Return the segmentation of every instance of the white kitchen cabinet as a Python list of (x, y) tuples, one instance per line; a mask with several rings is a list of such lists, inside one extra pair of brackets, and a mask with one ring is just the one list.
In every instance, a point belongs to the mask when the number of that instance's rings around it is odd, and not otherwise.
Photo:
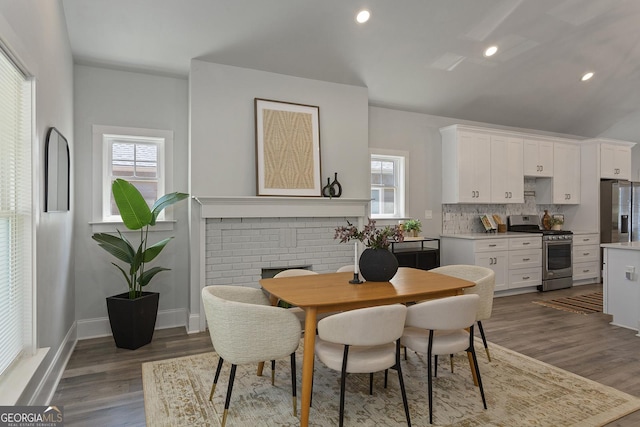
[(554, 172), (554, 142), (545, 140), (530, 138), (524, 138), (523, 143), (523, 152), (524, 154), (523, 163), (524, 176), (541, 177), (552, 177)]
[(442, 139), (443, 178), (442, 183), (442, 203), (491, 203), (491, 146), (489, 134), (464, 130), (459, 130), (457, 126), (452, 126), (447, 128), (441, 129)]
[(599, 283), (600, 279), (600, 272), (601, 266), (600, 259), (599, 234), (594, 233), (592, 234), (577, 234), (573, 236), (573, 250), (572, 254), (573, 270), (573, 278), (574, 282), (580, 281), (582, 284), (591, 283)]
[(534, 287), (541, 284), (542, 253), (541, 246), (541, 235), (523, 238), (515, 237), (500, 237), (469, 239), (447, 236), (441, 236), (441, 265), (462, 264), (470, 264), (482, 266), (492, 269), (496, 276), (495, 292), (526, 287)]
[(581, 177), (580, 148), (577, 144), (554, 142), (554, 163), (553, 178), (549, 179), (540, 179), (536, 180), (536, 203), (541, 204), (580, 204), (580, 199)]
[(601, 160), (600, 177), (603, 178), (626, 180), (631, 179), (631, 148), (630, 146), (607, 143), (601, 143), (600, 148)]
[(523, 143), (522, 138), (499, 135), (491, 135), (490, 139), (491, 143), (491, 203), (524, 203), (524, 184), (523, 161)]

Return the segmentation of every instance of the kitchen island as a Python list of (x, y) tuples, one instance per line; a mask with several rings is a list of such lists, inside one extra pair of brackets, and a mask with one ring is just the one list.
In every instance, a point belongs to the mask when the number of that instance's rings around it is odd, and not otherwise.
[(611, 324), (639, 331), (640, 327), (640, 284), (639, 280), (640, 268), (640, 242), (625, 242), (621, 243), (608, 243), (599, 245), (604, 249), (603, 258), (603, 312), (614, 316)]

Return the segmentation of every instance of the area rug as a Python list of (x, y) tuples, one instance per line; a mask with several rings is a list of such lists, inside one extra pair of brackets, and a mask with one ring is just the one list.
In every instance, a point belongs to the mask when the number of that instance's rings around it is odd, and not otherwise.
[(532, 301), (536, 304), (561, 310), (581, 314), (585, 314), (598, 313), (603, 311), (603, 292), (597, 292), (588, 294), (561, 298), (546, 301), (544, 300)]
[[(450, 370), (448, 360), (442, 360), (434, 384), (434, 425), (439, 426), (600, 426), (640, 409), (640, 399), (491, 343), (492, 361), (488, 362), (482, 351), (477, 353), (489, 410), (484, 410), (479, 392), (473, 384), (466, 355), (456, 355), (454, 374)], [(223, 368), (213, 401), (208, 400), (218, 355), (211, 353), (145, 363), (142, 367), (146, 420), (148, 426), (220, 426), (230, 366)], [(275, 386), (271, 386), (270, 371), (266, 366), (262, 377), (256, 376), (255, 366), (238, 366), (227, 426), (299, 426), (299, 419), (293, 416), (288, 359), (277, 362)], [(345, 426), (391, 426), (406, 425), (396, 373), (390, 370), (388, 389), (383, 389), (383, 373), (374, 375), (374, 395), (369, 395), (369, 375), (350, 375), (347, 379), (345, 417)], [(338, 425), (339, 373), (326, 368), (321, 362), (317, 362), (314, 377), (313, 405), (310, 411), (310, 426), (329, 426)], [(429, 426), (426, 375), (426, 363), (423, 356), (409, 351), (408, 360), (402, 363), (412, 422), (416, 426)], [(301, 347), (298, 351), (298, 370), (301, 365)]]

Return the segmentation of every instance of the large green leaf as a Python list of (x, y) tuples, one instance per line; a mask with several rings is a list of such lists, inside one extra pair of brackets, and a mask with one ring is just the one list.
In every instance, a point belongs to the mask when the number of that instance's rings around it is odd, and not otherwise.
[(131, 263), (134, 259), (136, 253), (127, 240), (119, 237), (104, 233), (96, 233), (91, 237), (98, 242), (99, 246), (117, 258), (127, 263)]
[(122, 273), (127, 283), (130, 290), (132, 290), (133, 286), (132, 285), (131, 279), (121, 267), (114, 263), (112, 263), (113, 265), (119, 269)]
[(114, 198), (120, 212), (123, 222), (128, 229), (137, 230), (151, 223), (152, 219), (152, 213), (142, 195), (134, 185), (123, 179), (117, 179), (113, 182), (112, 189)]
[(154, 276), (158, 273), (162, 271), (168, 271), (171, 269), (160, 267), (154, 267), (148, 270), (147, 270), (142, 274), (138, 280), (141, 287), (142, 286), (143, 287), (147, 285)]
[(184, 193), (174, 192), (163, 196), (155, 202), (152, 208), (152, 218), (149, 225), (155, 225), (157, 217), (163, 209), (180, 201), (188, 197), (188, 194)]
[(156, 258), (156, 257), (163, 249), (173, 237), (169, 237), (149, 247), (144, 251), (144, 255), (143, 259), (145, 263), (149, 262)]

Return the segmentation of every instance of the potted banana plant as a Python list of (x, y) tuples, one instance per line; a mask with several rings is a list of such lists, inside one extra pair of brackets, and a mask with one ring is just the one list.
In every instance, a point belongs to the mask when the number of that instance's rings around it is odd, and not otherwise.
[(128, 292), (106, 298), (109, 319), (116, 346), (120, 348), (136, 349), (151, 342), (156, 322), (159, 300), (159, 293), (142, 291), (158, 273), (170, 269), (158, 266), (148, 268), (148, 264), (156, 258), (173, 237), (166, 238), (152, 245), (148, 239), (149, 228), (155, 225), (159, 214), (167, 207), (187, 198), (188, 194), (176, 192), (167, 194), (158, 199), (151, 208), (134, 185), (123, 179), (116, 179), (112, 185), (112, 192), (124, 224), (127, 229), (140, 232), (137, 247), (118, 229), (116, 235), (105, 233), (95, 233), (92, 237), (101, 247), (125, 264), (125, 268), (115, 262), (111, 262), (122, 274), (128, 286)]

